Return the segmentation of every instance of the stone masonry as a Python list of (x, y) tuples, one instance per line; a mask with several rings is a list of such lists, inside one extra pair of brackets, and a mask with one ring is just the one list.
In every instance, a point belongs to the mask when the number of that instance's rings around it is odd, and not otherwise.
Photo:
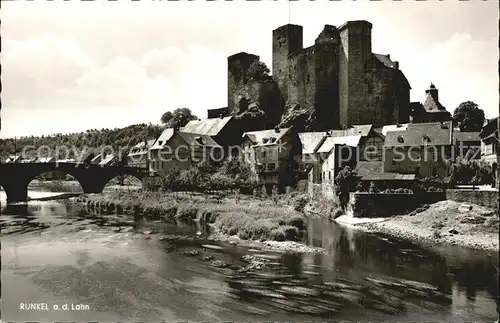
[[(371, 36), (372, 24), (366, 21), (349, 21), (339, 27), (326, 25), (311, 47), (303, 48), (303, 26), (287, 24), (272, 31), (273, 45), (272, 77), (279, 93), (272, 93), (276, 98), (266, 101), (274, 103), (265, 109), (275, 109), (276, 114), (286, 114), (286, 107), (297, 105), (315, 115), (316, 126), (314, 130), (337, 129), (345, 125), (372, 124), (377, 127), (389, 124), (405, 123), (409, 122), (410, 108), (410, 85), (399, 67), (398, 62), (391, 60), (389, 55), (373, 54), (371, 48)], [(243, 75), (253, 61), (260, 60), (257, 55), (242, 53), (228, 57), (228, 107), (230, 112), (238, 112), (240, 103), (245, 105), (252, 101), (259, 102), (256, 91), (244, 91), (250, 87), (245, 83)]]

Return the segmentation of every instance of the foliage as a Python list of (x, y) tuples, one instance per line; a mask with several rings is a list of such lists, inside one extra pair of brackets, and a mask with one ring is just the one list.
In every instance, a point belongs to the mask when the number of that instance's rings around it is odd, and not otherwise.
[(247, 71), (246, 76), (247, 81), (259, 81), (263, 82), (271, 80), (270, 71), (266, 64), (260, 61), (254, 61), (249, 67)]
[(334, 180), (335, 192), (339, 198), (343, 207), (346, 203), (346, 199), (348, 196), (350, 191), (354, 191), (358, 182), (355, 170), (351, 169), (349, 166), (345, 166), (337, 175)]
[(351, 169), (351, 167), (347, 166), (345, 166), (337, 175), (334, 180), (336, 195), (339, 196), (344, 193), (347, 193), (357, 186), (357, 181), (356, 174), (355, 170)]
[(161, 116), (160, 121), (164, 124), (169, 127), (184, 127), (189, 121), (199, 119), (194, 115), (193, 115), (190, 109), (186, 108), (176, 108), (173, 112), (167, 111)]
[[(0, 139), (0, 156), (5, 157), (12, 154), (25, 152), (27, 158), (38, 157), (47, 157), (51, 151), (50, 157), (55, 157), (56, 159), (77, 158), (83, 155), (82, 152), (97, 153), (101, 153), (104, 147), (114, 147), (116, 153), (119, 146), (124, 157), (127, 149), (139, 143), (148, 139), (156, 139), (163, 132), (163, 127), (150, 124), (137, 124), (122, 128), (109, 129), (105, 128), (100, 130), (94, 129), (90, 129), (84, 132), (68, 134), (55, 134), (47, 136), (34, 136), (14, 138)], [(49, 147), (49, 149), (41, 149), (37, 152), (40, 147)], [(60, 148), (67, 147), (68, 151)], [(59, 147), (59, 150), (55, 149)]]
[(250, 107), (244, 112), (239, 114), (234, 117), (236, 121), (241, 129), (251, 129), (255, 131), (259, 130), (263, 130), (270, 125), (268, 125), (268, 117), (266, 114), (257, 104)]
[(175, 169), (177, 168), (170, 169), (166, 174), (161, 175), (163, 183), (162, 188), (167, 191), (195, 191), (202, 192), (219, 191), (235, 189), (246, 189), (251, 192), (257, 186), (253, 174), (247, 165), (236, 159), (228, 160), (221, 163), (207, 162), (202, 162), (195, 166), (185, 170)]
[(494, 174), (491, 166), (486, 162), (482, 160), (469, 160), (465, 158), (457, 158), (456, 162), (450, 163), (450, 174), (446, 181), (452, 184), (462, 184), (485, 185), (489, 185), (493, 183)]
[(369, 193), (378, 193), (379, 191), (379, 190), (375, 182), (371, 181), (373, 182), (370, 182), (369, 191)]
[(485, 120), (485, 115), (483, 110), (479, 108), (477, 104), (471, 101), (467, 101), (461, 103), (455, 110), (453, 116), (454, 119), (459, 122), (460, 131), (472, 132), (476, 132), (481, 131), (483, 125)]

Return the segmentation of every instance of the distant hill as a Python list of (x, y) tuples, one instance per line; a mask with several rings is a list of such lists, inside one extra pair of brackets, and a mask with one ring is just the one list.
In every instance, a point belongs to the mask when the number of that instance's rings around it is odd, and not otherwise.
[[(84, 148), (89, 151), (100, 152), (104, 146), (122, 147), (125, 153), (126, 147), (130, 148), (140, 142), (149, 139), (156, 139), (165, 127), (151, 124), (136, 124), (124, 128), (106, 129), (91, 129), (84, 132), (67, 134), (58, 134), (37, 137), (33, 136), (16, 138), (0, 139), (0, 156), (4, 158), (15, 153), (20, 154), (24, 150), (29, 157), (35, 157), (37, 149), (41, 147), (48, 147), (51, 149), (44, 149), (47, 151), (51, 150), (54, 154), (56, 147), (67, 147), (70, 151), (70, 155), (66, 156), (64, 152), (54, 158), (74, 158), (74, 150), (81, 152)], [(46, 152), (39, 156), (40, 157), (46, 157)]]

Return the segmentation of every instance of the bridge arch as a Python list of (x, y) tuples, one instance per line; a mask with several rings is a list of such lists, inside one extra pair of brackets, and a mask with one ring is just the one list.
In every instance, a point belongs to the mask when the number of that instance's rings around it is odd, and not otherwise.
[(40, 174), (34, 177), (28, 184), (28, 190), (32, 189), (41, 188), (54, 192), (75, 193), (80, 193), (84, 191), (82, 185), (77, 178), (74, 177), (70, 172), (66, 171), (48, 171)]
[(110, 180), (121, 175), (126, 175), (135, 177), (140, 180), (149, 174), (146, 169), (120, 166), (79, 165), (72, 163), (47, 164), (37, 163), (29, 164), (10, 164), (0, 165), (0, 183), (4, 188), (7, 198), (7, 202), (26, 202), (28, 185), (37, 177), (47, 172), (56, 171), (70, 175), (79, 183), (84, 193), (101, 193)]

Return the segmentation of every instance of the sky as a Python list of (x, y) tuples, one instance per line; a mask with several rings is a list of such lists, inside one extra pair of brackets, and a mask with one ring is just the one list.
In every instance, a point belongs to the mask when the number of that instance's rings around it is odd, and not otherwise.
[(337, 1), (234, 1), (230, 2), (216, 1), (145, 1), (93, 2), (71, 1), (16, 1), (2, 2), (1, 18), (2, 24), (2, 101), (0, 138), (34, 135), (77, 132), (92, 129), (123, 127), (135, 123), (159, 123), (162, 113), (181, 107), (188, 107), (200, 118), (206, 118), (206, 110), (227, 106), (227, 57), (240, 51), (256, 54), (271, 68), (272, 64), (272, 30), (287, 23), (303, 25), (304, 31), (304, 47), (311, 46), (325, 24), (339, 26), (349, 20), (369, 20), (372, 24), (372, 49), (374, 53), (388, 54), (397, 62), (411, 84), (411, 101), (422, 101), (431, 81), (437, 86), (441, 103), (451, 112), (463, 101), (475, 101), (488, 117), (498, 116), (498, 1), (403, 1), (399, 2)]

